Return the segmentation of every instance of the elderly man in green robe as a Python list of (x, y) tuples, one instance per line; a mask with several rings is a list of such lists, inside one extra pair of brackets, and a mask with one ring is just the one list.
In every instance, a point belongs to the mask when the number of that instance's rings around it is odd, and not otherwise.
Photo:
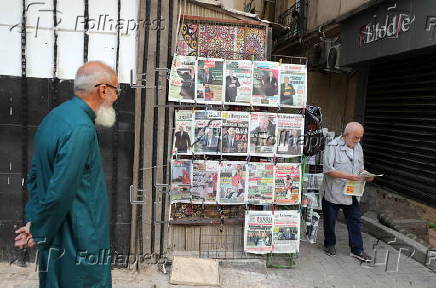
[(74, 97), (53, 110), (44, 119), (38, 129), (35, 140), (35, 151), (33, 155), (31, 169), (28, 176), (27, 186), (30, 196), (25, 211), (26, 225), (16, 231), (15, 245), (20, 248), (37, 246), (38, 252), (37, 256), (40, 287), (63, 288), (77, 287), (84, 288), (111, 287), (111, 264), (109, 232), (109, 217), (108, 200), (95, 124), (110, 127), (115, 123), (115, 114), (112, 104), (118, 99), (118, 79), (113, 69), (98, 60), (84, 64), (78, 69), (74, 83)]

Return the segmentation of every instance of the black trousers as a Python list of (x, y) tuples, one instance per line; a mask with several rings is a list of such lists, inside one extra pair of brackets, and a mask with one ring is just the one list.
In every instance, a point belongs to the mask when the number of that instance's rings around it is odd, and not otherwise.
[(354, 196), (352, 205), (335, 204), (328, 201), (323, 198), (322, 201), (322, 205), (324, 216), (324, 247), (331, 247), (336, 245), (335, 227), (337, 216), (339, 209), (342, 209), (346, 219), (347, 223), (348, 236), (349, 240), (349, 244), (352, 253), (360, 254), (363, 250), (363, 242), (361, 232), (361, 215), (358, 201)]

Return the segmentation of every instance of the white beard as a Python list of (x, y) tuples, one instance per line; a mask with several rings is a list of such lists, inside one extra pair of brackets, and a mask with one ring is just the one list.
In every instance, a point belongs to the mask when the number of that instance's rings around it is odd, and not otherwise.
[(98, 125), (109, 128), (113, 126), (116, 120), (116, 113), (113, 107), (112, 106), (108, 106), (100, 105), (96, 113), (95, 123)]

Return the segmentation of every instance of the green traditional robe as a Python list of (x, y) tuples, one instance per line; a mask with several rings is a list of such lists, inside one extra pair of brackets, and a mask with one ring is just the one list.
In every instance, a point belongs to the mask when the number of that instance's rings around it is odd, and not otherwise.
[(75, 97), (52, 110), (44, 119), (38, 129), (35, 139), (35, 151), (33, 155), (31, 169), (28, 176), (27, 188), (30, 194), (30, 199), (26, 206), (25, 213), (26, 222), (31, 221), (31, 234), (37, 243), (40, 287), (61, 288), (79, 287), (84, 288), (111, 287), (111, 262), (110, 253), (108, 200), (99, 147), (94, 123), (95, 113), (82, 99)]

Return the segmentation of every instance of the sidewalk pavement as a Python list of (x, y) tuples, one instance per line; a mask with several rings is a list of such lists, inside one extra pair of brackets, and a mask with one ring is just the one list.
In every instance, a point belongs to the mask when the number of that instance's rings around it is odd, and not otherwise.
[[(391, 288), (436, 288), (436, 274), (413, 259), (402, 254), (386, 244), (381, 242), (375, 246), (377, 252), (376, 263), (387, 262), (387, 265), (362, 264), (356, 259), (349, 257), (348, 238), (346, 227), (343, 223), (338, 222), (336, 227), (337, 237), (337, 256), (329, 256), (323, 253), (322, 246), (322, 228), (318, 233), (318, 240), (316, 244), (301, 241), (300, 252), (296, 268), (292, 269), (282, 269), (266, 268), (264, 260), (243, 260), (221, 261), (220, 266), (221, 287), (248, 287), (252, 288), (259, 287), (314, 288), (374, 288), (378, 287)], [(152, 287), (161, 288), (173, 287), (182, 288), (195, 286), (169, 285), (169, 274), (163, 274), (154, 266), (150, 266), (147, 270), (140, 273), (136, 273), (128, 270), (113, 269), (113, 288), (145, 288)], [(11, 266), (6, 263), (0, 263), (0, 288), (38, 288), (37, 279), (33, 264), (26, 268)], [(366, 252), (374, 257), (373, 245), (377, 242), (375, 238), (363, 232)], [(388, 261), (384, 260), (389, 250)]]

